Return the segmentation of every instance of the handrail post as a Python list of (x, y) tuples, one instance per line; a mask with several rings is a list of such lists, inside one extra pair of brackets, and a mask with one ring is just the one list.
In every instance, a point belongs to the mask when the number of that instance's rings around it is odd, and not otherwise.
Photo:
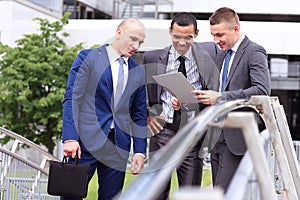
[(284, 186), (288, 199), (293, 200), (299, 200), (298, 195), (293, 179), (290, 167), (280, 134), (273, 111), (271, 103), (271, 100), (269, 96), (252, 96), (250, 100), (249, 99), (248, 104), (255, 105), (261, 105), (263, 109), (263, 117), (265, 121), (267, 129), (268, 129), (271, 135), (271, 139), (275, 154), (282, 177), (284, 184)]
[(253, 113), (243, 112), (232, 112), (227, 114), (224, 124), (224, 128), (241, 128), (245, 141), (247, 148), (252, 160), (254, 169), (261, 191), (264, 200), (277, 199), (274, 182), (272, 180), (269, 170), (267, 161), (262, 143), (257, 141), (261, 141), (259, 136), (259, 132), (258, 127), (256, 123), (255, 118)]
[(290, 133), (288, 125), (283, 106), (279, 104), (279, 100), (278, 97), (272, 97), (271, 99), (271, 103), (273, 108), (276, 119), (276, 120), (283, 144), (287, 157), (290, 168), (293, 175), (292, 177), (295, 185), (296, 191), (299, 198), (300, 196), (300, 172), (299, 165), (296, 154), (293, 144), (292, 138)]

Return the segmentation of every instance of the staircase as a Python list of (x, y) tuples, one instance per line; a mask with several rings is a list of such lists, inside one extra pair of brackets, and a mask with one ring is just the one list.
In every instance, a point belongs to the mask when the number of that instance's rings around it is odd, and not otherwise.
[[(50, 154), (44, 149), (25, 138), (2, 127), (0, 127), (0, 136), (1, 138), (9, 136), (11, 140), (10, 140), (9, 144), (0, 147), (0, 200), (10, 200), (15, 199), (30, 200), (59, 199), (59, 197), (51, 196), (47, 194), (48, 170), (49, 166), (49, 160), (58, 160), (57, 158)], [(32, 156), (26, 159), (25, 155), (30, 155)]]

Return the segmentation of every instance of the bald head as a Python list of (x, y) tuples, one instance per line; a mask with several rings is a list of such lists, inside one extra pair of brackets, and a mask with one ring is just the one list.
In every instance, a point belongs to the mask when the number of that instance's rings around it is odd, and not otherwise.
[(144, 25), (137, 19), (133, 18), (129, 18), (124, 20), (119, 24), (118, 28), (124, 29), (126, 32), (126, 30), (134, 28), (135, 29), (144, 29)]
[(122, 21), (117, 28), (116, 33), (112, 46), (120, 56), (124, 56), (129, 57), (133, 55), (144, 41), (145, 35), (145, 29), (143, 24), (137, 19), (131, 18), (129, 18)]

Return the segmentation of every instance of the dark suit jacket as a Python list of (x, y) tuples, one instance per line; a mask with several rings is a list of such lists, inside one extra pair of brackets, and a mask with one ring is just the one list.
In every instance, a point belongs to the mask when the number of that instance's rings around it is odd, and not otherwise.
[[(263, 47), (249, 40), (248, 37), (245, 37), (238, 49), (233, 60), (231, 68), (229, 73), (225, 90), (222, 94), (221, 100), (249, 99), (253, 95), (270, 95), (271, 91), (271, 83), (270, 74), (267, 61), (267, 53)], [(229, 129), (224, 129), (223, 131), (226, 143), (231, 152), (237, 155), (243, 155), (246, 150), (246, 146), (242, 135), (240, 131)], [(221, 70), (222, 64), (225, 57), (225, 52), (222, 52), (217, 59), (217, 64)], [(219, 135), (222, 130), (214, 127), (214, 134)]]
[[(157, 50), (147, 51), (144, 53), (142, 62), (146, 69), (147, 89), (148, 98), (149, 112), (155, 115), (161, 115), (162, 109), (160, 98), (162, 90), (162, 87), (155, 82), (152, 76), (166, 73), (166, 67), (167, 67), (169, 51), (171, 47), (165, 47), (167, 48)], [(219, 78), (219, 70), (214, 61), (216, 59), (217, 51), (217, 47), (214, 43), (211, 42), (207, 43), (192, 43), (192, 51), (200, 76), (200, 81), (203, 89), (217, 90)], [(201, 109), (205, 106), (201, 104), (200, 108)], [(195, 110), (199, 109), (198, 104)]]
[(136, 63), (131, 57), (128, 61), (129, 66), (128, 75), (128, 80), (122, 97), (118, 106), (114, 110), (113, 97), (113, 88), (111, 68), (106, 49), (107, 44), (98, 48), (85, 50), (80, 52), (72, 65), (68, 79), (66, 91), (64, 96), (63, 111), (63, 119), (62, 136), (63, 141), (68, 140), (78, 140), (91, 152), (96, 152), (103, 146), (106, 141), (112, 122), (114, 122), (116, 137), (116, 145), (120, 153), (124, 158), (128, 157), (130, 149), (132, 135), (133, 143), (134, 153), (146, 153), (146, 139), (147, 135), (146, 122), (147, 113), (146, 104), (145, 73), (144, 68)]

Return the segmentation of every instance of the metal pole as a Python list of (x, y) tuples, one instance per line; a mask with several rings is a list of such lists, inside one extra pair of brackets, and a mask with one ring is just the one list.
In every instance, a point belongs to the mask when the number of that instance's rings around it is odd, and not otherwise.
[(257, 124), (253, 113), (241, 112), (230, 112), (227, 117), (224, 124), (224, 128), (241, 128), (247, 147), (249, 153), (252, 159), (254, 170), (260, 186), (262, 196), (264, 200), (277, 199), (274, 182), (272, 180), (270, 172), (268, 169), (268, 163), (265, 154), (264, 149), (259, 136), (259, 132)]
[(282, 141), (280, 133), (277, 126), (276, 121), (271, 104), (271, 101), (269, 96), (252, 96), (248, 103), (252, 105), (261, 105), (263, 109), (263, 115), (266, 125), (267, 129), (270, 131), (272, 144), (274, 149), (275, 155), (277, 159), (278, 165), (283, 179), (284, 185), (285, 190), (288, 197), (288, 199), (294, 200), (298, 199), (298, 196), (296, 191), (295, 184), (294, 184), (291, 171), (287, 157)]
[(157, 19), (158, 19), (158, 12), (159, 0), (156, 0), (155, 7), (155, 14), (154, 18)]
[(278, 97), (272, 99), (272, 104), (274, 112), (280, 133), (283, 144), (287, 156), (289, 167), (290, 165), (291, 172), (293, 176), (292, 176), (295, 186), (298, 197), (300, 196), (300, 180), (299, 165), (296, 154), (293, 144), (287, 121), (286, 118), (283, 106), (279, 104), (279, 100)]
[(112, 11), (112, 19), (116, 19), (116, 0), (113, 0)]

